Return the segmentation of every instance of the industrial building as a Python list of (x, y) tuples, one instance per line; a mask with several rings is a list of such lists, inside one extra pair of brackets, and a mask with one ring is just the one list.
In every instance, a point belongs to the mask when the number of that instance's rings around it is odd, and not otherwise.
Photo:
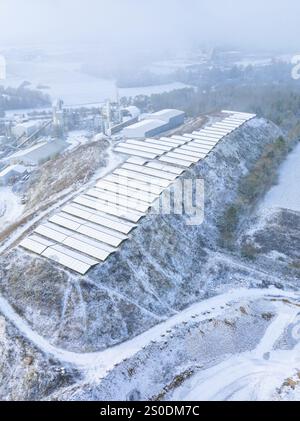
[(185, 113), (181, 111), (177, 110), (167, 109), (151, 114), (146, 114), (144, 119), (139, 122), (128, 127), (123, 130), (124, 136), (128, 138), (140, 138), (153, 137), (158, 135), (162, 133), (173, 129), (183, 124), (185, 117)]
[(21, 165), (11, 165), (6, 168), (0, 172), (0, 185), (7, 185), (12, 179), (17, 178), (23, 175), (28, 172), (27, 168)]
[(146, 115), (146, 118), (155, 119), (162, 121), (163, 121), (169, 125), (170, 129), (175, 128), (183, 124), (184, 122), (185, 117), (185, 113), (182, 111), (174, 109), (165, 109), (148, 115)]
[(9, 157), (9, 161), (12, 165), (15, 164), (22, 163), (26, 165), (39, 165), (44, 162), (52, 158), (64, 150), (68, 146), (64, 141), (56, 139), (55, 140), (40, 142), (35, 145), (31, 147), (17, 152)]
[(168, 125), (164, 121), (155, 119), (147, 119), (136, 123), (124, 129), (123, 132), (124, 136), (128, 138), (138, 138), (153, 137), (158, 135), (163, 132), (168, 130)]
[(24, 136), (28, 137), (30, 136), (38, 130), (41, 124), (39, 121), (28, 121), (26, 122), (20, 123), (13, 127), (12, 132), (13, 134), (16, 138), (20, 138)]

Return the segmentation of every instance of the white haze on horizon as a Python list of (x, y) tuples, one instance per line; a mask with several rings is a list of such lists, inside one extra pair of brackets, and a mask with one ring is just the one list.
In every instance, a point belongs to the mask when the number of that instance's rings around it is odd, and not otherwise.
[(220, 45), (256, 49), (292, 51), (300, 49), (300, 26), (298, 20), (300, 13), (300, 2), (296, 0), (254, 0), (247, 2), (235, 0), (85, 0), (0, 0), (0, 44), (2, 48), (8, 45), (22, 46), (27, 44), (44, 45), (54, 45), (101, 44), (115, 53), (124, 53), (124, 50), (143, 50), (156, 53), (168, 49), (183, 48), (194, 44), (215, 46)]

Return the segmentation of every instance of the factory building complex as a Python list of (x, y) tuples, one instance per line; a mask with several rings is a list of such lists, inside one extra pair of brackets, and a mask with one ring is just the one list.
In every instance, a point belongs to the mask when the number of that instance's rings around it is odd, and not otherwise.
[(7, 159), (11, 165), (17, 164), (34, 165), (39, 165), (48, 160), (52, 158), (64, 150), (67, 146), (66, 142), (59, 139), (53, 139), (50, 141), (42, 141), (26, 149), (23, 149), (11, 155)]
[(183, 124), (185, 119), (185, 112), (173, 109), (167, 109), (151, 114), (145, 114), (142, 120), (128, 127), (123, 130), (123, 135), (127, 138), (141, 138), (154, 137), (168, 131), (173, 129)]

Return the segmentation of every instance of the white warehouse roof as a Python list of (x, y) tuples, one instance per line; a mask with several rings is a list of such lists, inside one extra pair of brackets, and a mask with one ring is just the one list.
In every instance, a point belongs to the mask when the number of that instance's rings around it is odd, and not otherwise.
[(12, 163), (20, 162), (24, 162), (29, 163), (34, 165), (38, 164), (44, 160), (50, 159), (51, 157), (65, 149), (66, 145), (63, 141), (59, 140), (52, 141), (44, 141), (37, 144), (29, 148), (19, 151), (12, 155), (7, 158)]
[(124, 129), (123, 132), (126, 137), (132, 137), (134, 138), (145, 137), (150, 131), (161, 128), (163, 129), (167, 124), (165, 121), (156, 119), (146, 119), (132, 125)]
[(134, 124), (127, 128), (134, 129), (140, 129), (142, 128), (148, 130), (154, 129), (160, 127), (165, 124), (165, 121), (154, 119), (146, 119)]
[(177, 118), (175, 117), (180, 117), (184, 118), (185, 117), (185, 113), (182, 111), (174, 109), (165, 109), (154, 113), (148, 114), (144, 114), (144, 118), (154, 120), (152, 119), (158, 120), (162, 120), (166, 123), (170, 123), (172, 119)]
[(186, 114), (182, 111), (174, 109), (166, 109), (162, 110), (152, 114), (152, 118), (160, 118), (160, 119), (169, 121), (172, 118), (185, 115)]
[(18, 173), (20, 174), (24, 174), (27, 170), (28, 169), (24, 166), (20, 165), (12, 165), (5, 168), (5, 169), (0, 172), (0, 178), (5, 176), (11, 173), (12, 172)]

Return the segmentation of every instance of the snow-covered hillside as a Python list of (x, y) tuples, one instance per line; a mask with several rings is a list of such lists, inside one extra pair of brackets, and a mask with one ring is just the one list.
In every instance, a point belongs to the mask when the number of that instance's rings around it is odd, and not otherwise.
[[(238, 198), (240, 180), (250, 173), (267, 145), (273, 145), (282, 133), (274, 124), (262, 119), (254, 119), (223, 140), (204, 162), (196, 165), (185, 174), (187, 178), (203, 178), (205, 182), (205, 219), (203, 225), (191, 226), (187, 224), (187, 216), (150, 214), (143, 220), (117, 253), (82, 277), (17, 248), (0, 257), (0, 311), (6, 324), (2, 341), (6, 354), (11, 349), (14, 335), (19, 335), (20, 341), (14, 351), (19, 356), (1, 373), (8, 390), (1, 390), (1, 397), (5, 399), (13, 393), (22, 400), (29, 395), (39, 399), (180, 399), (200, 398), (217, 399), (262, 398), (279, 399), (286, 388), (286, 382), (297, 375), (298, 349), (293, 334), (299, 310), (299, 279), (297, 270), (288, 266), (278, 272), (273, 250), (277, 246), (279, 254), (284, 232), (280, 232), (280, 219), (273, 222), (273, 248), (267, 251), (268, 240), (263, 236), (255, 237), (256, 229), (240, 233), (240, 243), (250, 240), (262, 243), (261, 254), (255, 259), (247, 259), (222, 245), (220, 227), (224, 222), (224, 210)], [(21, 362), (27, 354), (34, 355), (31, 370), (40, 372), (40, 366), (48, 367), (41, 379), (39, 375), (26, 386), (31, 390), (23, 391), (28, 375)], [(294, 238), (293, 216), (287, 210), (285, 234), (287, 243), (289, 234)], [(218, 388), (214, 380), (222, 370), (232, 375), (220, 379)], [(51, 364), (59, 367), (57, 378), (49, 375)], [(263, 227), (264, 223), (257, 216), (252, 227)], [(22, 379), (21, 386), (14, 389), (18, 376)], [(6, 356), (0, 362), (6, 365)]]

